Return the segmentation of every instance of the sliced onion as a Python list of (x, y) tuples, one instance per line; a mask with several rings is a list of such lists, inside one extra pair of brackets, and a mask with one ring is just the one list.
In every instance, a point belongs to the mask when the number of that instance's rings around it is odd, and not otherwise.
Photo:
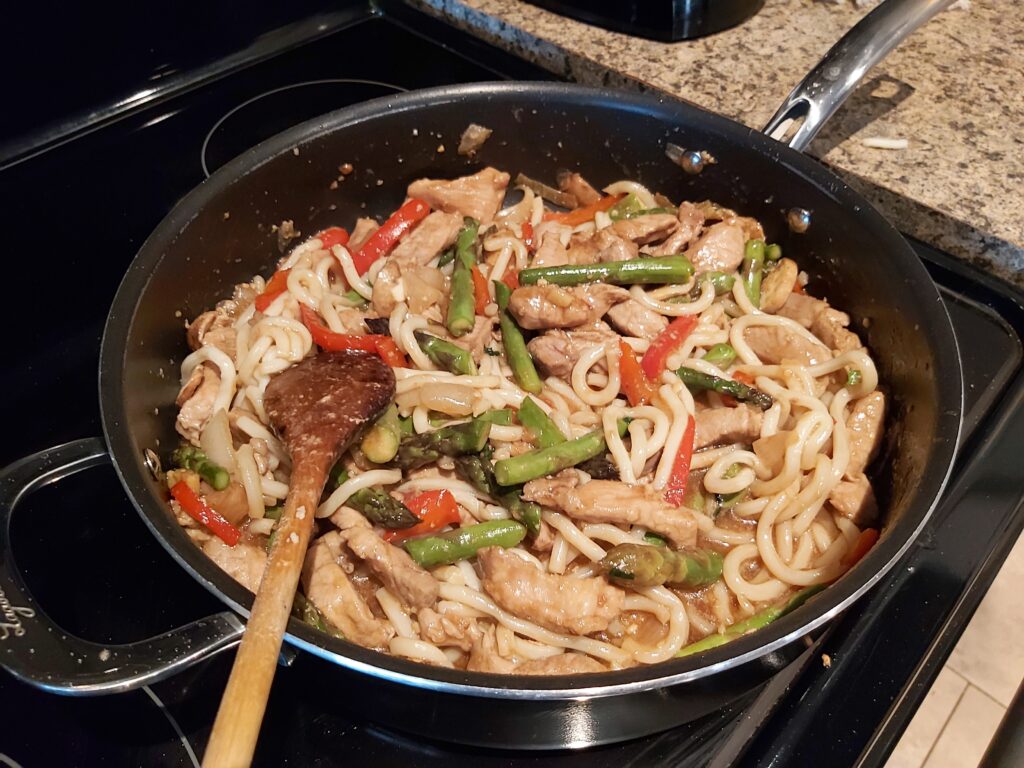
[(410, 390), (399, 395), (396, 401), (400, 410), (410, 409), (417, 406), (421, 406), (434, 411), (454, 416), (467, 416), (473, 413), (473, 389), (462, 385), (445, 383), (430, 383)]
[(203, 430), (200, 436), (200, 447), (212, 461), (228, 470), (233, 476), (236, 472), (236, 466), (235, 455), (227, 412), (222, 408), (216, 412)]
[(402, 277), (404, 290), (410, 311), (416, 314), (421, 314), (432, 306), (444, 304), (448, 293), (447, 279), (439, 269), (422, 266), (418, 266), (404, 271)]

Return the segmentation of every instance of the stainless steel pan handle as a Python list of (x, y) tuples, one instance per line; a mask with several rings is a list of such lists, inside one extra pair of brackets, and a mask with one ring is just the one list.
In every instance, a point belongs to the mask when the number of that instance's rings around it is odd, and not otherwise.
[[(952, 5), (955, 0), (886, 0), (869, 13), (831, 48), (821, 61), (794, 89), (763, 130), (767, 134), (783, 140), (793, 149), (803, 151), (825, 123), (831, 117), (869, 70), (912, 33), (938, 13)], [(791, 123), (803, 119), (799, 127), (787, 140), (783, 137)]]
[(98, 438), (89, 438), (71, 442), (31, 455), (0, 470), (0, 666), (25, 682), (58, 693), (73, 695), (92, 695), (124, 691), (161, 680), (238, 642), (244, 628), (237, 616), (227, 611), (204, 618), (149, 639), (123, 645), (100, 645), (73, 636), (63, 630), (44, 613), (28, 591), (15, 565), (10, 546), (10, 518), (19, 501), (34, 490), (86, 469), (106, 464), (111, 460), (104, 442)]

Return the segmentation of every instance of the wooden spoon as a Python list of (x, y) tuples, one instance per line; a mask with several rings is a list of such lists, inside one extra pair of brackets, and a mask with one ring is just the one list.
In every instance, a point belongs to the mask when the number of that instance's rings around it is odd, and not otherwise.
[(293, 461), (289, 492), (262, 579), (207, 746), (203, 763), (206, 768), (236, 768), (251, 764), (278, 657), (312, 529), (314, 516), (330, 469), (350, 445), (362, 427), (375, 418), (390, 404), (395, 392), (394, 372), (377, 357), (363, 352), (322, 352), (271, 378), (263, 400), (270, 421), (282, 439)]

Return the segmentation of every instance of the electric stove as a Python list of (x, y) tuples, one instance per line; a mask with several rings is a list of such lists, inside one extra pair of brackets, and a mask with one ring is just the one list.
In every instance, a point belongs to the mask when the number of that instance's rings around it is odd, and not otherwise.
[[(645, 739), (574, 752), (491, 751), (426, 741), (373, 725), (373, 701), (350, 702), (344, 689), (324, 687), (318, 661), (297, 653), (276, 677), (255, 765), (506, 766), (678, 766), (881, 765), (895, 744), (1024, 525), (1024, 491), (1017, 468), (1024, 449), (1024, 301), (1012, 288), (920, 243), (913, 244), (941, 288), (959, 340), (966, 378), (965, 430), (958, 463), (948, 490), (922, 535), (888, 576), (808, 645), (803, 655), (761, 688), (706, 718)], [(304, 40), (177, 91), (90, 123), (0, 161), (0, 196), (6, 209), (7, 363), (0, 372), (0, 422), (6, 426), (0, 465), (52, 445), (101, 432), (95, 385), (100, 332), (118, 281), (140, 244), (177, 200), (212, 171), (250, 145), (305, 118), (395, 90), (498, 78), (539, 79), (550, 75), (398, 4), (336, 18)], [(181, 569), (149, 534), (108, 467), (79, 474), (37, 492), (18, 507), (10, 537), (19, 567), (40, 603), (66, 630), (100, 643), (138, 640), (223, 608)], [(0, 763), (27, 766), (192, 766), (201, 755), (232, 660), (225, 653), (169, 680), (139, 691), (104, 698), (74, 699), (45, 694), (0, 674)]]

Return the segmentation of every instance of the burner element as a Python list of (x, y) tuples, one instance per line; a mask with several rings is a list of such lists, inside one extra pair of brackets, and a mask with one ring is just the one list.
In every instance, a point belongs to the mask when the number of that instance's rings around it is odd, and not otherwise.
[(346, 106), (407, 90), (397, 85), (363, 79), (325, 79), (296, 83), (271, 90), (254, 97), (236, 106), (217, 121), (206, 136), (201, 151), (201, 161), (204, 174), (208, 177), (217, 169), (246, 150), (282, 131), (304, 121)]

